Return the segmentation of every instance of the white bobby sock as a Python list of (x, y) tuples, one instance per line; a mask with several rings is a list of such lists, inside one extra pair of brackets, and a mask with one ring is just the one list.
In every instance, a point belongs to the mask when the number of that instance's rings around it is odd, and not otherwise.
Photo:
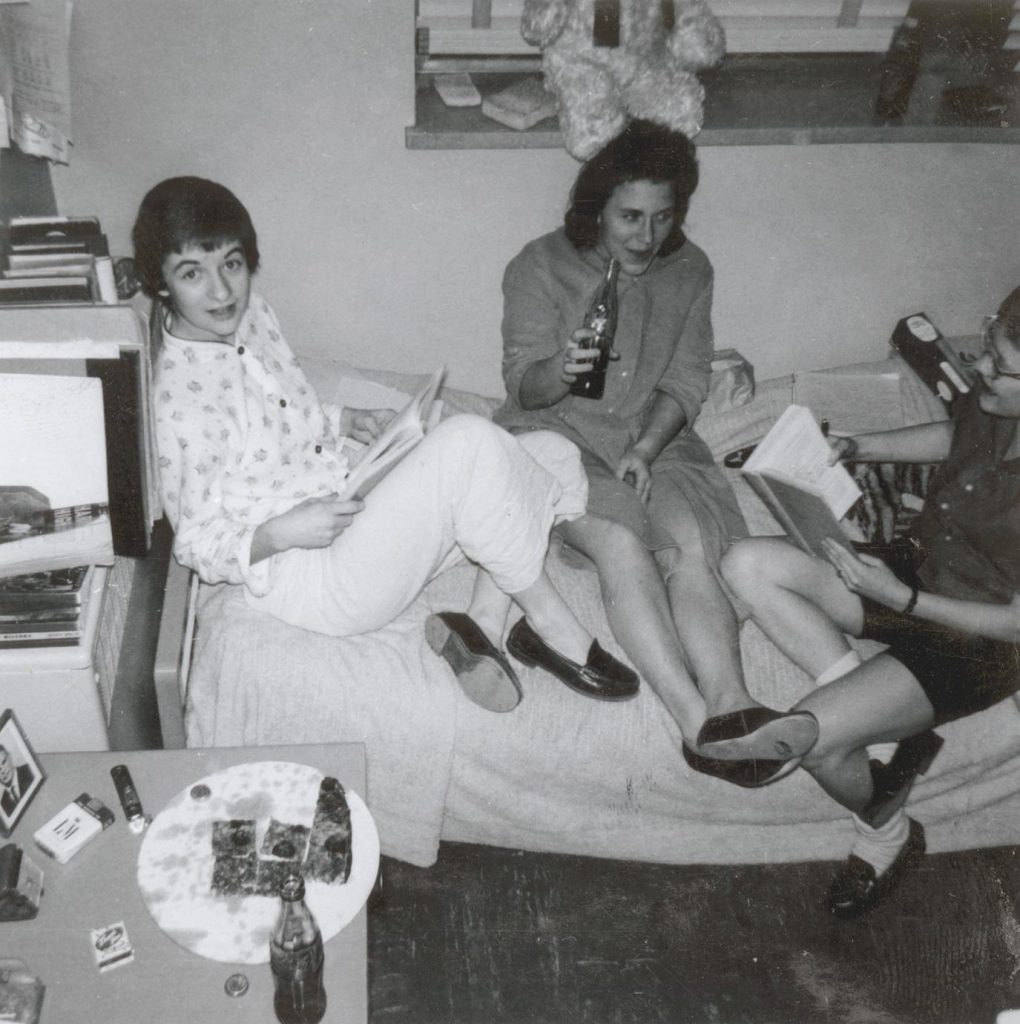
[[(851, 649), (839, 659), (820, 674), (815, 681), (818, 686), (824, 685), (844, 676), (857, 667), (862, 663), (862, 658), (856, 650)], [(866, 749), (869, 759), (876, 759), (887, 765), (899, 745), (895, 742), (870, 744)]]
[(879, 828), (871, 827), (856, 815), (852, 815), (856, 836), (850, 852), (875, 867), (876, 875), (880, 875), (890, 867), (909, 838), (909, 819), (902, 808), (895, 812), (890, 820)]

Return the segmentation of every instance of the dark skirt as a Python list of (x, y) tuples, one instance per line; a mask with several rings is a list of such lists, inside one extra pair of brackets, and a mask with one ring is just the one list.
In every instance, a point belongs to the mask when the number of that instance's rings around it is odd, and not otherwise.
[[(703, 548), (709, 565), (716, 569), (723, 553), (731, 543), (749, 534), (731, 486), (701, 440), (694, 435), (687, 435), (684, 444), (670, 446), (652, 463), (652, 486), (657, 502), (669, 502), (671, 492), (689, 503), (698, 522)], [(620, 523), (628, 527), (652, 552), (678, 547), (678, 542), (640, 500), (632, 487), (616, 478), (613, 469), (595, 455), (582, 449), (582, 459), (589, 481), (588, 514)]]
[[(983, 710), (1020, 691), (1020, 651), (1015, 643), (979, 637), (891, 609), (862, 596), (864, 623), (860, 637), (888, 644), (887, 653), (905, 666), (918, 681), (935, 712), (936, 726)], [(857, 545), (883, 559), (901, 580), (911, 586), (918, 585), (914, 570), (913, 549), (903, 542), (890, 545)]]

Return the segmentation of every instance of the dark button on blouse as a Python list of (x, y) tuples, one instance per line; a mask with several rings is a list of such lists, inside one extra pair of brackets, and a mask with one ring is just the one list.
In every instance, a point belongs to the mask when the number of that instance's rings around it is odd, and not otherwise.
[(242, 346), (238, 346), (237, 351), (238, 355), (243, 355), (245, 352), (245, 348), (242, 344)]
[(316, 454), (320, 454), (322, 451), (322, 446), (321, 444), (317, 444), (314, 449)]
[(286, 408), (287, 404), (286, 400), (281, 398), (279, 402), (281, 408)]

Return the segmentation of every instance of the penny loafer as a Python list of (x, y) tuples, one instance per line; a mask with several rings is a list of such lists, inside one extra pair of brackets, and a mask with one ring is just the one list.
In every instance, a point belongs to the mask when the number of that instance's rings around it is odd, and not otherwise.
[(813, 747), (818, 738), (818, 723), (814, 716), (808, 711), (780, 712), (766, 707), (754, 706), (707, 719), (699, 732), (696, 742), (699, 751), (712, 758), (782, 760), (801, 757)]
[(596, 639), (592, 642), (586, 662), (583, 666), (556, 652), (532, 629), (525, 618), (521, 618), (512, 628), (507, 639), (507, 650), (520, 662), (529, 666), (542, 668), (576, 691), (586, 696), (604, 700), (626, 700), (635, 696), (640, 688), (637, 674), (603, 649)]
[(873, 759), (869, 764), (873, 787), (872, 797), (859, 816), (872, 827), (879, 827), (887, 822), (895, 810), (902, 806), (917, 776), (926, 774), (944, 743), (944, 738), (930, 729), (901, 741), (888, 765)]
[(470, 616), (462, 613), (441, 612), (429, 616), (425, 625), (425, 635), (431, 649), (448, 662), (465, 694), (475, 703), (487, 710), (500, 713), (512, 711), (521, 701), (523, 693), (518, 677), (507, 659), (491, 642)]
[(910, 818), (908, 837), (896, 858), (887, 870), (879, 876), (872, 865), (863, 859), (851, 854), (833, 879), (828, 892), (826, 904), (831, 913), (840, 918), (851, 918), (869, 909), (886, 896), (897, 886), (906, 870), (919, 864), (925, 854), (926, 846), (924, 829), (920, 823)]
[(682, 749), (685, 761), (693, 770), (744, 788), (759, 788), (780, 780), (793, 772), (799, 765), (801, 759), (777, 760), (747, 759), (718, 759), (702, 755), (684, 743)]

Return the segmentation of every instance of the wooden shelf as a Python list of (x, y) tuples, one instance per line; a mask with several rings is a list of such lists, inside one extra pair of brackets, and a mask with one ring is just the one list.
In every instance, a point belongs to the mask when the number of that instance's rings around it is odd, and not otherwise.
[[(965, 143), (1020, 143), (1020, 76), (1009, 70), (994, 70), (981, 79), (961, 75), (958, 67), (936, 62), (924, 67), (915, 82), (907, 112), (899, 123), (882, 123), (873, 114), (881, 77), (882, 55), (827, 54), (819, 55), (728, 57), (720, 68), (701, 76), (706, 88), (705, 124), (697, 139), (698, 145), (743, 145), (958, 142)], [(406, 129), (405, 140), (409, 149), (559, 148), (563, 143), (554, 117), (522, 133), (484, 117), (479, 108), (446, 108), (431, 85), (431, 75), (419, 74), (415, 125)], [(506, 86), (515, 74), (473, 76), (483, 96)]]

